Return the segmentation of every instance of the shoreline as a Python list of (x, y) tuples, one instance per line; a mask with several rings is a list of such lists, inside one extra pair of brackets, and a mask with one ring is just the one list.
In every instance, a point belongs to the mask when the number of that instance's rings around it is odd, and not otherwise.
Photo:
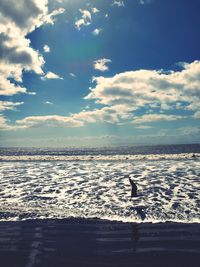
[(184, 267), (188, 266), (197, 267), (200, 260), (200, 224), (196, 223), (177, 223), (173, 222), (159, 223), (127, 223), (95, 219), (70, 218), (68, 219), (54, 219), (0, 222), (0, 256), (2, 267), (41, 267), (68, 266), (72, 267), (77, 266), (123, 266), (127, 267), (132, 266), (145, 266)]
[(138, 220), (134, 221), (130, 220), (110, 218), (89, 217), (82, 217), (71, 216), (67, 217), (49, 217), (41, 218), (43, 217), (29, 218), (30, 217), (24, 218), (19, 218), (12, 220), (13, 219), (6, 220), (8, 219), (0, 219), (0, 224), (15, 223), (19, 224), (26, 223), (30, 224), (33, 223), (47, 223), (53, 221), (57, 223), (67, 223), (65, 224), (74, 223), (81, 223), (85, 224), (89, 223), (93, 223), (95, 224), (100, 223), (107, 224), (105, 223), (116, 224), (126, 224), (133, 225), (131, 224), (154, 225), (160, 225), (164, 224), (164, 225), (168, 224), (187, 225), (199, 225), (200, 227), (200, 221), (199, 219), (191, 221), (177, 220), (168, 220), (164, 221), (160, 220), (151, 221), (145, 220)]
[(63, 161), (70, 162), (74, 161), (78, 161), (82, 162), (87, 161), (114, 161), (112, 162), (119, 161), (135, 161), (146, 160), (150, 161), (165, 160), (199, 160), (200, 158), (200, 153), (176, 153), (174, 154), (138, 154), (134, 155), (130, 154), (120, 155), (121, 154), (113, 155), (59, 155), (3, 155), (5, 156), (0, 155), (0, 162), (42, 162)]

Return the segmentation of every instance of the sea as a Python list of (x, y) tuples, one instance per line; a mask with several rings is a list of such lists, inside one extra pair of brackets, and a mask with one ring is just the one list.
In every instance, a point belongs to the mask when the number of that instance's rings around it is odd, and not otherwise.
[[(116, 147), (86, 148), (0, 148), (0, 221), (14, 221), (42, 219), (87, 218), (94, 218), (126, 222), (169, 222), (200, 223), (200, 144), (193, 144), (189, 145), (125, 146)], [(134, 181), (138, 189), (138, 197), (131, 197), (131, 187), (129, 178)]]

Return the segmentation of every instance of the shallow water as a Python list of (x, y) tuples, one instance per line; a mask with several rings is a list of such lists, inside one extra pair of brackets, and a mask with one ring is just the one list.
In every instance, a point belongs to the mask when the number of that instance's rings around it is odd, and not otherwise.
[[(167, 158), (163, 160), (148, 160), (144, 159), (136, 160), (116, 160), (56, 161), (9, 161), (11, 162), (2, 161), (0, 168), (0, 220), (18, 220), (43, 218), (60, 218), (75, 217), (96, 218), (115, 220), (130, 222), (156, 222), (160, 221), (193, 222), (200, 222), (199, 184), (200, 170), (200, 163), (199, 159), (183, 159), (176, 160)], [(131, 189), (128, 178), (124, 177), (129, 174), (134, 180), (138, 187), (138, 198), (130, 198)]]

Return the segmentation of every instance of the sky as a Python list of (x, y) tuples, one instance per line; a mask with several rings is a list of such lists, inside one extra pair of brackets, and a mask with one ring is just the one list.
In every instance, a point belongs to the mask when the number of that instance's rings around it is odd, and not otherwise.
[(200, 0), (195, 0), (65, 0), (0, 0), (0, 146), (39, 147), (93, 146), (122, 145), (200, 143), (200, 22), (199, 18)]

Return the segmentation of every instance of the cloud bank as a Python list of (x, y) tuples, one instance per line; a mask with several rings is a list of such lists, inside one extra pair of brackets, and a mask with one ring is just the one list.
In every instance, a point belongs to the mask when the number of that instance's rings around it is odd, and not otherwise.
[[(47, 23), (54, 24), (55, 16), (64, 12), (63, 7), (48, 14), (48, 0), (21, 0), (17, 1), (13, 0), (1, 0), (0, 3), (0, 95), (6, 95), (4, 96), (13, 95), (19, 93), (26, 93), (27, 89), (22, 86), (22, 76), (24, 71), (32, 71), (39, 75), (44, 74), (42, 69), (45, 62), (39, 51), (33, 49), (27, 35), (42, 25)], [(10, 81), (11, 77), (15, 82)]]
[(169, 111), (173, 111), (178, 106), (179, 109), (198, 112), (200, 108), (200, 61), (195, 61), (191, 63), (182, 63), (182, 70), (178, 71), (171, 71), (167, 73), (162, 70), (144, 70), (130, 71), (118, 74), (112, 77), (94, 77), (93, 80), (96, 84), (89, 94), (84, 99), (94, 100), (97, 104), (100, 104), (114, 107), (118, 105), (123, 105), (124, 109), (130, 109), (135, 110), (146, 107), (153, 109), (157, 108), (164, 112)]
[[(183, 63), (179, 64), (181, 69), (177, 71), (151, 70), (140, 69), (142, 70), (129, 71), (117, 74), (111, 77), (105, 77), (101, 76), (93, 78), (93, 87), (85, 98), (85, 100), (93, 101), (98, 104), (103, 106), (92, 110), (83, 110), (78, 113), (71, 114), (70, 116), (59, 116), (55, 115), (47, 116), (37, 116), (27, 117), (21, 120), (17, 120), (15, 125), (10, 125), (6, 122), (5, 118), (1, 117), (1, 129), (23, 129), (32, 127), (51, 126), (55, 127), (59, 126), (64, 127), (82, 127), (86, 124), (91, 123), (100, 123), (127, 124), (132, 125), (139, 129), (146, 129), (152, 126), (148, 123), (164, 122), (168, 122), (191, 118), (195, 120), (200, 118), (200, 61), (196, 61), (189, 63)], [(1, 105), (2, 110), (11, 109), (23, 103), (9, 103)], [(182, 110), (181, 114), (187, 115), (177, 115), (177, 110)], [(143, 111), (139, 116), (137, 111)], [(51, 73), (48, 75), (57, 75)]]
[(58, 127), (56, 126), (71, 127), (79, 127), (83, 126), (83, 122), (75, 120), (75, 119), (71, 117), (67, 117), (55, 115), (50, 115), (52, 116), (36, 116), (28, 117), (24, 119), (20, 120), (17, 121), (17, 124), (27, 128), (34, 127), (47, 126)]

